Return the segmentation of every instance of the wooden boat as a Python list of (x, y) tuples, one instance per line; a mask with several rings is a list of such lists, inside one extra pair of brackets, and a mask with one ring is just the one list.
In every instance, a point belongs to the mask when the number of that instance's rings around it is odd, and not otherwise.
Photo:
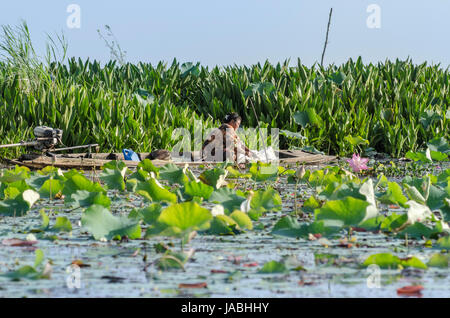
[[(100, 169), (105, 164), (113, 160), (118, 160), (123, 161), (129, 168), (137, 167), (139, 161), (134, 161), (124, 160), (123, 154), (115, 153), (81, 153), (63, 154), (56, 157), (48, 156), (40, 154), (25, 154), (17, 159), (3, 159), (7, 164), (12, 165), (26, 166), (31, 169), (41, 169), (48, 166), (52, 166), (64, 169), (72, 169), (91, 170)], [(279, 150), (278, 155), (280, 164), (287, 165), (297, 164), (314, 165), (330, 163), (337, 159), (337, 156), (332, 156), (310, 153), (298, 150)], [(182, 166), (187, 164), (191, 166), (206, 165), (210, 164), (214, 165), (218, 162), (192, 161), (184, 161), (153, 159), (152, 153), (138, 153), (140, 160), (150, 159), (155, 166), (162, 166), (169, 163)]]

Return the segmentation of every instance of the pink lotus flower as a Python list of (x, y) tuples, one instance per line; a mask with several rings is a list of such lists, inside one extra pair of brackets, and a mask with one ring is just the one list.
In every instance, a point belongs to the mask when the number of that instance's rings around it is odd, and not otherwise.
[(361, 171), (362, 170), (367, 170), (368, 168), (366, 164), (369, 160), (368, 158), (362, 158), (358, 155), (357, 154), (353, 154), (353, 156), (351, 160), (350, 159), (348, 160), (347, 161), (354, 172), (357, 173)]

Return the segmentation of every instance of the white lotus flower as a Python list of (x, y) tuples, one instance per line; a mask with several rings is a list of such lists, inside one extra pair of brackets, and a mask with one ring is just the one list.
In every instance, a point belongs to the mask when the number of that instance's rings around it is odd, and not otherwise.
[(432, 216), (432, 213), (428, 206), (423, 205), (416, 202), (417, 201), (410, 200), (405, 203), (409, 206), (408, 212), (407, 210), (408, 220), (409, 224), (413, 224), (416, 222), (421, 222), (428, 218)]
[(26, 238), (26, 241), (37, 241), (37, 237), (36, 239), (35, 235), (31, 234), (28, 234)]
[(374, 189), (372, 179), (368, 179), (360, 188), (359, 193), (360, 193), (366, 197), (366, 200), (369, 204), (366, 209), (366, 214), (364, 218), (361, 222), (363, 222), (378, 215), (378, 212), (376, 204), (375, 197)]
[(216, 205), (211, 209), (211, 213), (214, 217), (219, 215), (223, 215), (225, 214), (224, 211), (224, 207), (222, 205), (218, 204)]

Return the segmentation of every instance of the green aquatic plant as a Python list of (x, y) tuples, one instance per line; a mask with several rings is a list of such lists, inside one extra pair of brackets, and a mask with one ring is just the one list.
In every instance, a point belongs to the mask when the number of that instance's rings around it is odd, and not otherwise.
[(222, 188), (214, 191), (211, 195), (208, 200), (209, 202), (214, 203), (221, 204), (228, 213), (230, 213), (235, 210), (239, 210), (242, 204), (246, 199), (245, 195), (241, 192), (239, 192), (229, 188)]
[(72, 195), (78, 191), (85, 191), (89, 192), (102, 193), (106, 194), (106, 190), (102, 186), (100, 183), (96, 182), (95, 183), (90, 180), (78, 171), (73, 169), (63, 174), (65, 178), (66, 178), (62, 192), (65, 197), (65, 202), (69, 202), (73, 201)]
[(245, 213), (241, 211), (237, 210), (228, 216), (226, 215), (216, 215), (211, 222), (211, 226), (207, 233), (218, 235), (226, 235), (233, 234), (231, 235), (242, 233), (245, 229), (252, 230), (253, 228), (253, 224), (249, 216)]
[(437, 137), (427, 142), (427, 147), (425, 151), (416, 151), (418, 152), (409, 151), (406, 153), (405, 157), (414, 161), (419, 161), (426, 162), (430, 163), (434, 161), (448, 161), (450, 153), (450, 145), (445, 137)]
[(270, 261), (266, 263), (265, 263), (262, 268), (258, 271), (258, 273), (265, 274), (282, 273), (286, 273), (288, 270), (285, 265), (281, 262), (274, 261)]
[(31, 209), (35, 202), (39, 200), (40, 196), (38, 192), (33, 190), (29, 189), (17, 194), (14, 198), (7, 199), (0, 202), (0, 215), (9, 216), (24, 216)]
[(450, 236), (446, 236), (441, 238), (435, 243), (437, 243), (436, 247), (442, 249), (446, 250), (450, 250)]
[(308, 239), (310, 235), (319, 234), (322, 236), (331, 236), (340, 232), (343, 226), (343, 222), (339, 220), (327, 220), (315, 221), (311, 223), (306, 223), (300, 224), (294, 217), (290, 216), (285, 216), (280, 219), (273, 227), (271, 233), (275, 235), (278, 235), (291, 237)]
[[(0, 88), (0, 112), (4, 115), (0, 121), (0, 130), (5, 142), (16, 142), (32, 138), (29, 122), (41, 122), (45, 115), (47, 125), (73, 132), (62, 137), (65, 145), (76, 145), (86, 143), (99, 143), (102, 152), (118, 152), (127, 147), (139, 152), (148, 152), (155, 149), (172, 149), (178, 142), (172, 138), (172, 133), (179, 127), (187, 128), (192, 135), (195, 129), (195, 121), (201, 122), (204, 128), (214, 128), (227, 112), (236, 111), (241, 114), (245, 127), (280, 128), (284, 134), (279, 139), (281, 148), (310, 146), (326, 153), (348, 155), (366, 146), (374, 151), (400, 157), (408, 151), (414, 152), (428, 141), (448, 137), (449, 113), (445, 87), (449, 71), (438, 65), (413, 64), (411, 60), (364, 64), (361, 58), (325, 68), (315, 65), (307, 68), (299, 59), (293, 64), (289, 61), (273, 64), (268, 62), (252, 65), (209, 68), (193, 62), (123, 63), (120, 58), (104, 63), (74, 58), (64, 61), (67, 44), (63, 36), (48, 41), (46, 62), (34, 51), (28, 27), (23, 24), (17, 28), (4, 26), (0, 35), (0, 74), (2, 81)], [(18, 155), (17, 149), (2, 150), (2, 154)], [(198, 141), (190, 140), (191, 147), (198, 147)], [(303, 137), (290, 139), (289, 134)]]
[(378, 253), (380, 254), (375, 254), (368, 257), (364, 262), (362, 266), (366, 267), (372, 264), (378, 265), (381, 268), (386, 269), (388, 268), (393, 269), (397, 269), (399, 266), (404, 267), (412, 267), (422, 269), (427, 269), (427, 267), (421, 260), (414, 256), (405, 258), (400, 258), (396, 256), (389, 253)]
[(156, 178), (151, 177), (146, 181), (142, 181), (138, 182), (135, 191), (138, 194), (142, 196), (149, 201), (156, 202), (164, 202), (177, 203), (177, 196), (173, 193), (162, 186)]
[(73, 209), (80, 208), (85, 208), (95, 204), (104, 206), (105, 208), (109, 208), (111, 204), (111, 200), (107, 195), (102, 192), (91, 192), (84, 190), (78, 190), (72, 194), (69, 198), (65, 199), (65, 204), (73, 208)]
[(214, 192), (214, 187), (208, 185), (202, 182), (191, 181), (184, 184), (184, 193), (191, 197), (200, 197), (206, 200), (208, 200), (213, 192)]
[(138, 209), (134, 209), (129, 213), (128, 217), (134, 219), (141, 220), (146, 224), (151, 225), (157, 222), (157, 220), (163, 208), (159, 203), (154, 203), (144, 208)]
[(264, 190), (262, 189), (255, 191), (251, 191), (248, 196), (246, 200), (242, 202), (240, 206), (240, 210), (247, 213), (253, 220), (258, 220), (260, 216), (267, 212), (271, 211), (275, 212), (281, 210), (282, 206), (282, 200), (278, 192), (272, 188), (269, 187)]
[(111, 240), (115, 238), (120, 239), (125, 236), (131, 239), (136, 239), (141, 237), (141, 228), (138, 222), (123, 216), (118, 217), (111, 214), (108, 209), (101, 205), (94, 204), (84, 211), (81, 218), (81, 225), (97, 240)]
[(22, 279), (28, 279), (32, 280), (43, 279), (49, 279), (51, 275), (52, 269), (51, 265), (47, 262), (45, 266), (41, 266), (44, 260), (44, 252), (40, 249), (36, 249), (35, 254), (35, 259), (34, 266), (26, 265), (14, 271), (6, 272), (8, 273), (1, 274), (1, 276), (9, 278), (14, 281), (18, 281)]
[(188, 231), (192, 231), (205, 230), (209, 228), (209, 223), (212, 218), (211, 212), (207, 209), (200, 207), (197, 203), (193, 202), (182, 202), (184, 203), (173, 204), (164, 209), (161, 213), (157, 220), (158, 222), (167, 226), (173, 229), (175, 233), (182, 233)]
[(396, 204), (401, 206), (404, 207), (406, 206), (407, 198), (403, 195), (403, 191), (399, 184), (395, 182), (388, 182), (388, 184), (387, 188), (385, 192), (379, 193), (377, 198), (381, 203), (390, 204)]
[(249, 168), (249, 172), (251, 175), (251, 179), (255, 181), (255, 182), (270, 181), (268, 180), (273, 181), (277, 179), (279, 174), (278, 165), (269, 163), (255, 162), (257, 163), (252, 163)]
[(56, 218), (54, 226), (49, 229), (49, 231), (56, 232), (71, 232), (72, 230), (72, 226), (70, 221), (67, 217), (61, 216), (63, 217), (58, 217)]
[(138, 169), (141, 169), (149, 173), (153, 172), (154, 173), (155, 173), (156, 178), (159, 178), (159, 172), (160, 168), (155, 167), (151, 160), (147, 159), (145, 159), (138, 164)]
[[(122, 165), (113, 169), (104, 166), (102, 167), (102, 171), (99, 178), (107, 187), (107, 189), (114, 190), (124, 191), (126, 187), (125, 180), (126, 173), (128, 169), (124, 163), (122, 161)], [(110, 165), (114, 164), (114, 162), (113, 161)]]
[(315, 210), (315, 220), (335, 220), (342, 221), (344, 226), (349, 227), (358, 225), (363, 222), (366, 218), (367, 214), (366, 210), (370, 204), (365, 201), (351, 197), (346, 197), (341, 200), (336, 200), (328, 201), (320, 208)]
[(159, 169), (159, 175), (161, 179), (166, 180), (172, 184), (179, 183), (177, 184), (183, 185), (184, 183), (189, 181), (189, 179), (186, 173), (187, 166), (184, 168), (180, 168), (177, 166), (173, 164), (167, 164), (165, 165)]
[(213, 168), (215, 169), (206, 170), (201, 173), (199, 177), (199, 181), (200, 180), (204, 183), (211, 186), (216, 190), (221, 188), (222, 186), (226, 185), (226, 181), (225, 180), (228, 174), (228, 170), (227, 170), (220, 168)]
[(175, 252), (169, 249), (164, 252), (164, 254), (155, 261), (156, 264), (159, 269), (164, 271), (169, 270), (176, 270), (180, 269), (184, 270), (184, 266), (189, 259), (192, 255), (192, 252), (183, 252), (185, 251), (179, 252)]
[(450, 257), (446, 254), (437, 253), (432, 255), (427, 264), (428, 268), (429, 267), (448, 268), (449, 266)]

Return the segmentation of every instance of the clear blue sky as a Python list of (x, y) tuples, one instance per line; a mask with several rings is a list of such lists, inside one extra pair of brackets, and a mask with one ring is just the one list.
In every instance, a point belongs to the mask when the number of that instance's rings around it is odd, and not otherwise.
[[(366, 63), (398, 58), (403, 59), (411, 57), (415, 63), (429, 62), (447, 67), (450, 63), (450, 0), (334, 0), (278, 0), (229, 0), (225, 1), (205, 0), (176, 1), (172, 0), (157, 1), (149, 0), (108, 1), (104, 0), (43, 0), (39, 1), (23, 0), (2, 2), (0, 13), (0, 24), (17, 24), (24, 18), (29, 25), (36, 47), (43, 53), (45, 32), (64, 31), (69, 43), (69, 56), (94, 59), (105, 62), (110, 59), (109, 51), (97, 34), (97, 30), (106, 24), (110, 25), (120, 44), (127, 52), (127, 61), (134, 62), (142, 61), (154, 63), (161, 60), (171, 62), (174, 57), (183, 62), (187, 61), (200, 62), (205, 65), (251, 64), (266, 61), (277, 62), (290, 58), (294, 63), (299, 56), (304, 64), (309, 65), (320, 60), (330, 6), (334, 9), (329, 44), (325, 60), (326, 64), (333, 63), (340, 64), (350, 57), (355, 58), (361, 55)], [(65, 23), (69, 15), (66, 11), (68, 4), (77, 3), (81, 9), (81, 29), (69, 29)], [(373, 2), (381, 7), (381, 29), (369, 29), (365, 23), (368, 17), (367, 8)]]

